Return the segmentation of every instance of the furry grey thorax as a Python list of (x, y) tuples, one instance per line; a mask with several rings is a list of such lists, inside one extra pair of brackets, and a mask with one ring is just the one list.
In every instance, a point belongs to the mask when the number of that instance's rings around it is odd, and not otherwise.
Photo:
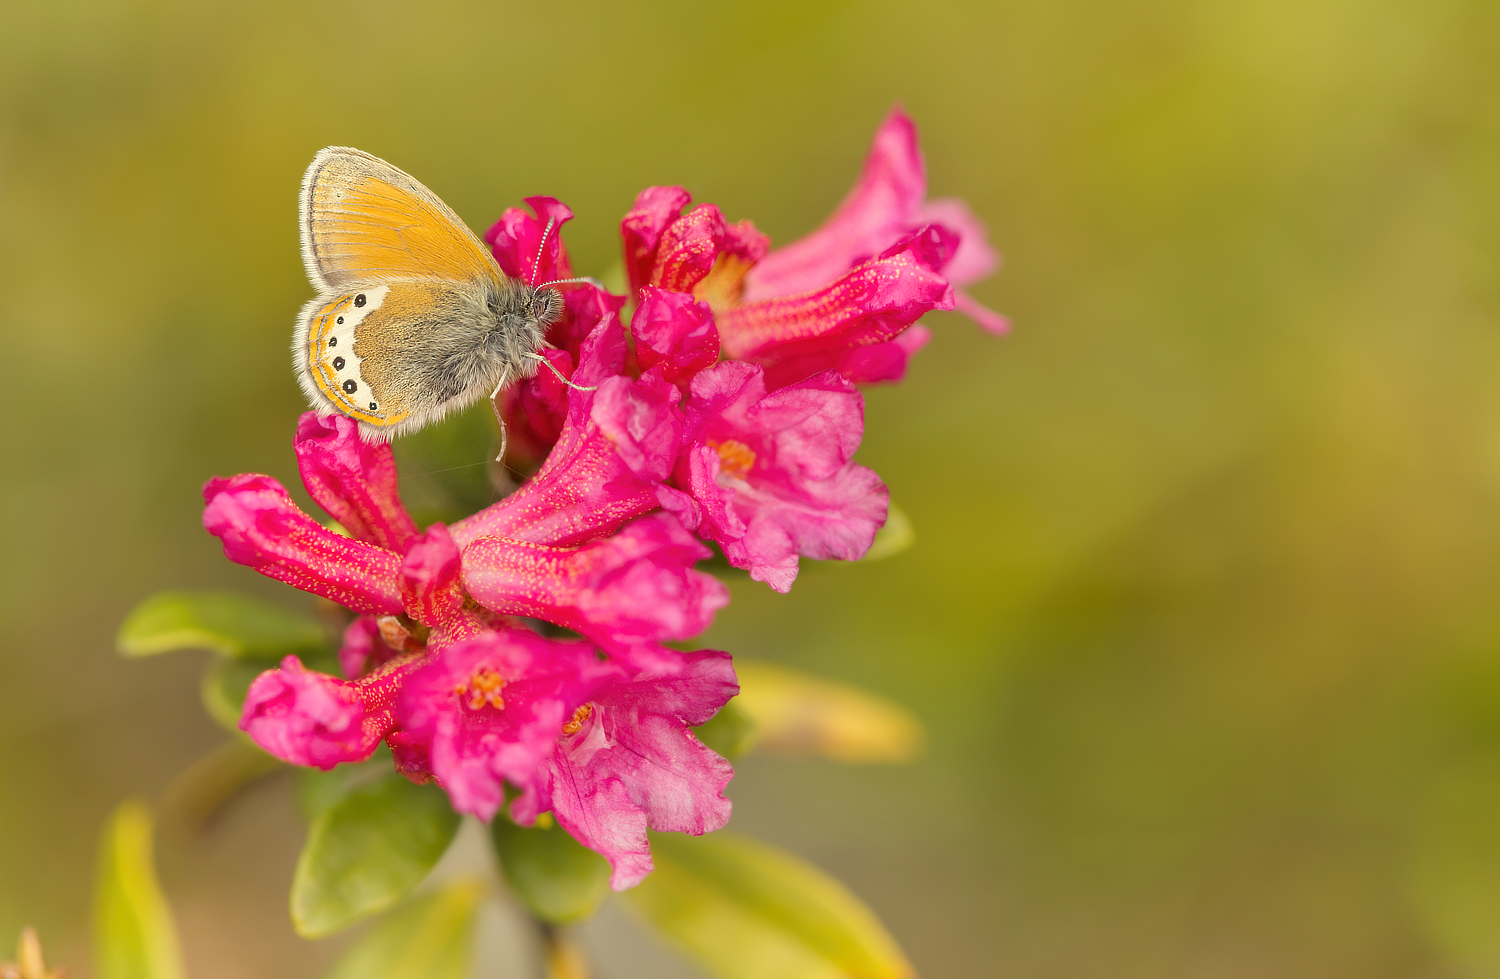
[(403, 392), (410, 407), (409, 421), (377, 436), (385, 437), (441, 419), (451, 411), (463, 410), (500, 386), (534, 375), (538, 362), (532, 356), (545, 344), (546, 329), (562, 313), (562, 296), (552, 288), (537, 289), (508, 278), (481, 289), (440, 280), (424, 282), (432, 301), (421, 317), (384, 323), (385, 335), (371, 338), (371, 353), (376, 344), (385, 356), (366, 356), (363, 339), (355, 342), (354, 353), (362, 358), (364, 374), (375, 392), (389, 399), (395, 391)]

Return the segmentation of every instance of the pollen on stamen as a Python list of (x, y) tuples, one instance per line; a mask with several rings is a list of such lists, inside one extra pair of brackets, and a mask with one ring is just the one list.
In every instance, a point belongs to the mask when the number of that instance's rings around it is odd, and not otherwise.
[(565, 735), (570, 735), (578, 732), (592, 713), (592, 703), (587, 703), (577, 708), (570, 720), (564, 724), (561, 732)]
[(737, 440), (730, 439), (721, 441), (707, 440), (707, 445), (716, 451), (721, 461), (721, 471), (741, 480), (746, 479), (756, 460), (756, 453), (746, 444)]
[(472, 710), (478, 710), (487, 704), (498, 710), (503, 710), (505, 705), (502, 695), (502, 690), (506, 682), (500, 674), (484, 665), (479, 665), (465, 683), (460, 683), (454, 687), (454, 694), (461, 698), (467, 697), (467, 705)]

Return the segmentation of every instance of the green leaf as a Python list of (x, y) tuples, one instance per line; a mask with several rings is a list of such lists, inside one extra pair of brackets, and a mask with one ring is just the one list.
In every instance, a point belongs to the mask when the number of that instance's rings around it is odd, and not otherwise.
[(105, 830), (102, 841), (95, 897), (95, 938), (96, 976), (100, 979), (184, 979), (181, 956), (172, 915), (157, 881), (152, 860), (152, 820), (146, 805), (131, 800), (118, 807)]
[(756, 731), (754, 722), (737, 704), (736, 700), (730, 700), (712, 719), (692, 729), (694, 733), (706, 746), (727, 759), (734, 760), (748, 751), (756, 741)]
[(339, 764), (335, 768), (325, 771), (314, 768), (298, 768), (296, 775), (296, 794), (299, 807), (306, 820), (311, 823), (342, 799), (354, 788), (390, 774), (393, 758), (389, 749), (382, 743), (365, 762)]
[(302, 654), (322, 649), (326, 643), (323, 629), (317, 621), (276, 606), (231, 593), (183, 592), (162, 592), (142, 602), (126, 618), (117, 635), (117, 648), (122, 655), (137, 658), (188, 648), (204, 648), (230, 658), (276, 660), (288, 654)]
[(239, 723), (248, 689), (253, 680), (268, 668), (267, 663), (250, 660), (216, 659), (208, 663), (200, 683), (200, 696), (205, 709), (214, 720), (229, 731), (239, 733)]
[(610, 866), (602, 856), (578, 843), (548, 815), (544, 814), (533, 828), (520, 827), (502, 815), (492, 821), (491, 833), (504, 877), (517, 897), (537, 918), (552, 924), (566, 924), (587, 918), (595, 912), (609, 893)]
[(434, 894), (415, 899), (380, 921), (339, 960), (326, 979), (465, 979), (469, 975), (475, 909), (482, 892), (481, 884), (471, 880), (459, 880)]
[(818, 754), (844, 763), (896, 763), (910, 760), (921, 749), (924, 733), (919, 720), (903, 706), (848, 684), (822, 679), (782, 666), (760, 661), (735, 659), (741, 693), (731, 702), (751, 720), (750, 744), (756, 751), (789, 755)]
[(393, 772), (354, 788), (313, 820), (295, 871), (290, 900), (292, 921), (299, 935), (312, 938), (327, 936), (362, 918), (386, 910), (419, 883), (446, 850), (460, 823), (445, 794), (434, 785), (418, 786)]
[(653, 834), (652, 847), (655, 870), (641, 885), (623, 895), (631, 907), (715, 975), (728, 979), (909, 979), (915, 974), (897, 945), (872, 912), (841, 884), (804, 861), (768, 845), (722, 831), (699, 839), (675, 834)]

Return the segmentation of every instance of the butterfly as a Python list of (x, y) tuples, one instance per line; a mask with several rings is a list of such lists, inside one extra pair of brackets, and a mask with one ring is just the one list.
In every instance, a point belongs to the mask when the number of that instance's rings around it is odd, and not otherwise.
[(536, 372), (547, 327), (559, 317), (564, 303), (559, 291), (505, 275), (480, 239), (427, 187), (378, 157), (346, 146), (321, 149), (304, 175), (300, 198), (301, 249), (308, 276), (319, 295), (300, 311), (292, 344), (294, 365), (300, 385), (316, 411), (341, 413), (357, 421), (366, 441), (382, 441), (418, 429)]

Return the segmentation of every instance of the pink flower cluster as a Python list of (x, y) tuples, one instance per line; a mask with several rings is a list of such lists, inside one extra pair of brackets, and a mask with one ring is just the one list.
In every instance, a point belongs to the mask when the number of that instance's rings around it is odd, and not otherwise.
[[(733, 769), (689, 730), (711, 718), (739, 689), (727, 652), (679, 652), (662, 644), (699, 635), (729, 598), (724, 584), (694, 567), (717, 546), (730, 563), (784, 593), (796, 577), (799, 557), (857, 559), (887, 517), (888, 493), (874, 472), (851, 461), (863, 435), (863, 401), (855, 383), (898, 379), (928, 333), (915, 321), (929, 310), (961, 308), (991, 331), (1004, 330), (1005, 321), (954, 289), (991, 272), (998, 260), (972, 213), (959, 201), (925, 201), (925, 175), (912, 124), (898, 109), (884, 122), (853, 193), (817, 232), (776, 252), (747, 220), (731, 225), (712, 204), (682, 212), (691, 199), (680, 187), (648, 187), (622, 222), (629, 298), (586, 284), (564, 287), (565, 311), (549, 332), (546, 355), (572, 388), (547, 369), (509, 391), (503, 406), (514, 451), (541, 463), (535, 475), (503, 501), (453, 524), (419, 528), (402, 506), (390, 446), (361, 442), (354, 421), (308, 413), (300, 421), (294, 446), (305, 488), (343, 529), (336, 533), (299, 509), (279, 482), (251, 473), (207, 483), (204, 522), (230, 559), (354, 611), (340, 654), (344, 679), (308, 670), (294, 656), (257, 678), (247, 695), (241, 726), (263, 749), (288, 762), (325, 768), (366, 759), (384, 740), (402, 774), (443, 786), (457, 809), (488, 821), (510, 798), (510, 817), (525, 825), (547, 811), (577, 839), (610, 859), (615, 889), (633, 886), (651, 870), (647, 828), (700, 834), (725, 825), (731, 805), (722, 795)], [(572, 274), (562, 236), (543, 232), (573, 215), (554, 198), (530, 198), (533, 213), (510, 208), (485, 236), (503, 271), (530, 282), (569, 278)], [(620, 313), (633, 305), (628, 335)]]

